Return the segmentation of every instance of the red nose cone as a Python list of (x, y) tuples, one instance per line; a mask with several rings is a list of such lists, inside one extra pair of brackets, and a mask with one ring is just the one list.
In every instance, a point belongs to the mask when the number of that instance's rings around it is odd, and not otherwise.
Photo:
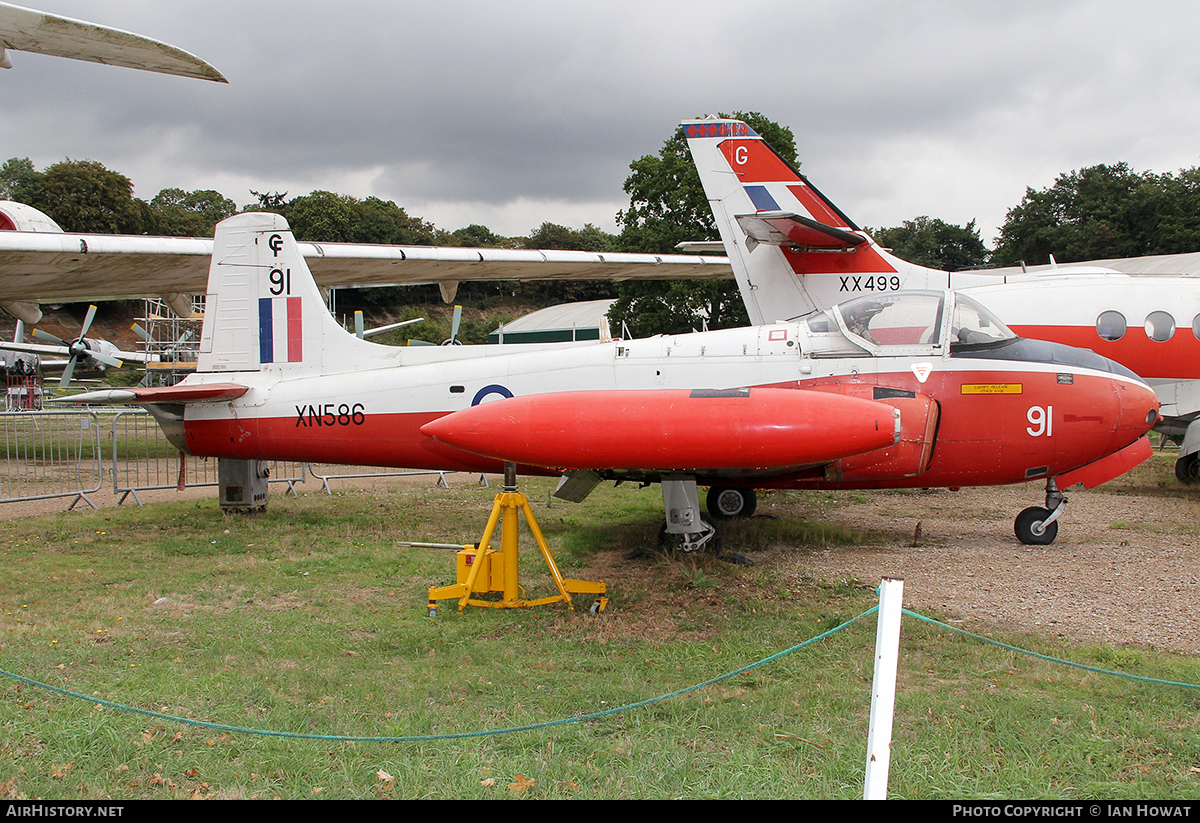
[(813, 465), (890, 446), (897, 440), (898, 421), (894, 407), (863, 399), (819, 392), (779, 389), (742, 389), (725, 391), (681, 390), (568, 392), (508, 398), (452, 413), (422, 426), (421, 432), (456, 448), (497, 459), (533, 465), (574, 469), (775, 469)]

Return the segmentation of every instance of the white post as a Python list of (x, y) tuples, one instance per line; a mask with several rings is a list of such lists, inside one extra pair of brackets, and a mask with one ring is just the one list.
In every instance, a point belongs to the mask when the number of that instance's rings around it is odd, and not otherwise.
[(887, 799), (887, 791), (898, 662), (899, 635), (902, 612), (903, 578), (885, 578), (881, 581), (876, 640), (874, 673), (868, 739), (868, 746), (864, 792), (864, 800)]

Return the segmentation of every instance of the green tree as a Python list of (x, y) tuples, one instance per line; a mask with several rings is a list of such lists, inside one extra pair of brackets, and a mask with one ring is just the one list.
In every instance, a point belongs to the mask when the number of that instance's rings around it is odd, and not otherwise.
[(23, 202), (31, 195), (28, 193), (40, 185), (41, 176), (35, 169), (29, 158), (17, 158), (13, 157), (6, 161), (0, 168), (0, 200), (7, 200)]
[(1044, 264), (1052, 253), (1059, 262), (1064, 262), (1200, 250), (1200, 170), (1193, 168), (1174, 174), (1137, 173), (1126, 163), (1088, 167), (1059, 176), (1051, 187), (1038, 191), (1028, 188), (1021, 204), (1008, 211), (993, 258), (999, 265)]
[(187, 192), (177, 187), (161, 190), (149, 203), (149, 214), (145, 228), (148, 233), (164, 236), (213, 237), (216, 223), (236, 213), (237, 207), (233, 201), (212, 190), (199, 190)]
[(23, 188), (24, 202), (44, 212), (68, 232), (134, 234), (142, 233), (146, 206), (134, 201), (132, 182), (126, 177), (93, 160), (73, 161), (68, 159), (49, 166), (36, 180), (37, 185)]
[(583, 229), (578, 230), (552, 223), (546, 222), (521, 241), (521, 247), (528, 249), (546, 249), (575, 250), (601, 252), (614, 250), (618, 239), (590, 223), (585, 225)]
[[(682, 128), (678, 127), (656, 155), (647, 155), (633, 161), (624, 189), (630, 196), (630, 207), (617, 213), (617, 221), (622, 229), (618, 242), (619, 250), (654, 253), (674, 253), (679, 242), (717, 238), (718, 233)], [(647, 281), (626, 281), (619, 285), (619, 298), (608, 315), (615, 329), (623, 322), (634, 335), (674, 332), (707, 325), (714, 329), (750, 323), (735, 281), (706, 282), (698, 281), (669, 285)], [(757, 112), (737, 112), (732, 116), (748, 123), (789, 165), (798, 166), (794, 133)]]
[(989, 252), (981, 237), (974, 220), (963, 226), (949, 224), (939, 219), (926, 216), (920, 216), (897, 227), (865, 230), (881, 245), (890, 249), (903, 260), (928, 267), (951, 271), (984, 265), (988, 261)]
[(458, 229), (451, 233), (455, 245), (462, 247), (499, 247), (504, 245), (507, 239), (491, 231), (488, 227), (478, 224), (472, 224), (465, 227)]

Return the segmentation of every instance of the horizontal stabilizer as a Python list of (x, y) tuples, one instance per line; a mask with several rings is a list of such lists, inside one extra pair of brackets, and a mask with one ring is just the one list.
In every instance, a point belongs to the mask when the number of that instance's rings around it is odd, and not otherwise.
[(241, 396), (249, 390), (247, 386), (230, 383), (213, 383), (194, 385), (180, 384), (175, 386), (163, 387), (116, 389), (99, 390), (62, 398), (56, 398), (54, 402), (61, 402), (81, 404), (182, 404), (204, 402), (217, 402), (233, 399)]
[(747, 236), (758, 243), (776, 246), (787, 246), (801, 249), (848, 250), (867, 242), (866, 237), (821, 223), (812, 219), (791, 212), (777, 211), (764, 211), (753, 214), (738, 214), (735, 219)]

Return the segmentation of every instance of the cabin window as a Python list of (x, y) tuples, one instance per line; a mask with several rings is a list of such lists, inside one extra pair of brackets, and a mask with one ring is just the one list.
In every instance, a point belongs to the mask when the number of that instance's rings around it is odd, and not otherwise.
[(1127, 331), (1127, 325), (1125, 317), (1118, 311), (1105, 311), (1099, 317), (1096, 326), (1098, 335), (1103, 339), (1109, 341), (1115, 341), (1121, 339)]
[(1200, 339), (1200, 315), (1197, 315), (1193, 320), (1192, 324), (1192, 328), (1194, 336), (1198, 339)]
[(1170, 313), (1163, 311), (1156, 311), (1147, 316), (1145, 323), (1145, 330), (1148, 337), (1155, 342), (1165, 342), (1171, 339), (1175, 330), (1175, 321)]

